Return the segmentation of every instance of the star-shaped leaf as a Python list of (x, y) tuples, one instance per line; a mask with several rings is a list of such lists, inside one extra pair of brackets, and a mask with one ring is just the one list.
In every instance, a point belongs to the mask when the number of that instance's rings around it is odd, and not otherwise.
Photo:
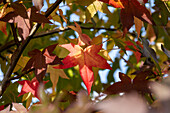
[(55, 88), (58, 82), (59, 77), (67, 79), (69, 79), (66, 75), (62, 69), (55, 69), (53, 68), (54, 66), (49, 65), (47, 69), (47, 73), (50, 73), (50, 79), (53, 85), (52, 87), (54, 91), (55, 89)]
[[(30, 92), (36, 97), (39, 99), (38, 94), (39, 83), (37, 79), (36, 78), (35, 76), (31, 81), (27, 80), (19, 81), (17, 82), (21, 85), (23, 85), (23, 86), (19, 95), (18, 96), (18, 97), (29, 92)], [(45, 84), (49, 81), (43, 81), (44, 85)]]
[(124, 92), (136, 91), (144, 93), (149, 93), (151, 92), (149, 88), (149, 85), (150, 81), (146, 80), (146, 77), (152, 74), (151, 73), (150, 71), (143, 71), (139, 73), (138, 73), (134, 79), (132, 79), (128, 76), (126, 74), (120, 73), (119, 72), (119, 77), (121, 81), (119, 82), (117, 82), (108, 87), (104, 92), (108, 94), (116, 94)]
[(130, 28), (131, 28), (134, 23), (134, 17), (136, 17), (143, 21), (148, 22), (150, 24), (155, 24), (150, 14), (150, 13), (143, 4), (147, 2), (147, 0), (140, 1), (138, 0), (99, 0), (102, 1), (111, 5), (117, 8), (121, 8), (121, 21), (123, 25), (123, 30), (125, 35)]
[(112, 69), (105, 59), (99, 55), (97, 53), (101, 50), (102, 46), (103, 45), (92, 45), (88, 46), (84, 49), (79, 46), (80, 45), (75, 45), (71, 43), (69, 44), (60, 45), (60, 46), (65, 48), (70, 51), (70, 54), (62, 61), (63, 65), (59, 65), (53, 68), (60, 69), (64, 69), (69, 68), (74, 66), (79, 65), (79, 68), (80, 74), (84, 83), (87, 88), (88, 92), (89, 95), (90, 93), (92, 84), (94, 79), (94, 75), (92, 69), (92, 67), (98, 67), (104, 69)]
[(35, 74), (39, 82), (43, 81), (43, 78), (45, 74), (47, 69), (47, 65), (49, 65), (62, 64), (62, 63), (58, 57), (54, 54), (52, 53), (57, 45), (58, 44), (54, 44), (54, 45), (49, 46), (45, 48), (42, 52), (40, 50), (36, 49), (33, 50), (28, 53), (28, 54), (31, 58), (30, 59), (27, 63), (23, 70), (23, 71), (27, 71), (29, 69), (35, 68)]

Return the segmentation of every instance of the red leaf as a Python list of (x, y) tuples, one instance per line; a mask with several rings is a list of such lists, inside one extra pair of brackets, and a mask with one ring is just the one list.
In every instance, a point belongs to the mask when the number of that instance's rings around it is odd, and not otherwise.
[(106, 3), (109, 3), (107, 4), (111, 5), (116, 8), (124, 8), (123, 3), (124, 2), (126, 2), (126, 0), (98, 0)]
[[(23, 85), (23, 86), (19, 95), (18, 96), (18, 97), (26, 93), (31, 92), (33, 95), (39, 99), (38, 94), (39, 83), (35, 77), (30, 81), (28, 80), (19, 81), (17, 82), (21, 85)], [(43, 84), (45, 84), (49, 81), (43, 81)]]
[(4, 105), (1, 105), (0, 107), (0, 111), (4, 109)]
[(93, 74), (92, 67), (98, 67), (104, 69), (112, 69), (105, 59), (99, 55), (97, 53), (101, 50), (102, 46), (103, 45), (94, 45), (88, 46), (84, 49), (82, 49), (79, 45), (75, 45), (71, 43), (72, 44), (65, 44), (60, 46), (63, 47), (70, 51), (69, 55), (65, 58), (64, 59), (62, 62), (64, 65), (60, 65), (53, 68), (60, 69), (64, 69), (69, 68), (74, 66), (79, 65), (79, 69), (81, 77), (87, 88), (88, 92), (89, 95), (90, 93), (92, 84), (94, 79)]

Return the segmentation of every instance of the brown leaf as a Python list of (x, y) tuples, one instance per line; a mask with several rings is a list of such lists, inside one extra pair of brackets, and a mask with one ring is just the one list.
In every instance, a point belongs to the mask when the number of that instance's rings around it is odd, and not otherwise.
[(37, 9), (34, 7), (32, 7), (27, 10), (26, 10), (25, 6), (21, 3), (17, 2), (15, 2), (11, 4), (11, 6), (14, 10), (15, 11), (11, 11), (6, 14), (1, 18), (0, 19), (2, 21), (10, 23), (17, 23), (18, 33), (20, 37), (21, 37), (23, 41), (24, 40), (29, 36), (32, 26), (32, 22), (43, 23), (52, 23), (43, 15), (38, 13)]
[(133, 80), (125, 74), (121, 73), (119, 73), (119, 78), (122, 80), (119, 82), (117, 82), (107, 88), (104, 92), (104, 93), (111, 94), (116, 94), (124, 92), (129, 92), (134, 90), (140, 92), (145, 93), (149, 93), (151, 92), (149, 88), (149, 85), (150, 81), (146, 80), (146, 77), (150, 75), (150, 71), (146, 71), (138, 73), (134, 79)]
[(28, 11), (30, 14), (30, 21), (40, 23), (52, 23), (48, 20), (50, 19), (47, 19), (44, 15), (40, 14), (36, 8), (34, 7), (32, 7), (28, 9)]
[(139, 19), (135, 17), (134, 18), (135, 28), (138, 35), (138, 39), (139, 38), (141, 29), (143, 24), (143, 22)]
[(57, 45), (58, 44), (53, 44), (55, 45), (51, 45), (45, 48), (44, 49), (42, 52), (40, 50), (36, 49), (33, 50), (28, 53), (28, 54), (31, 58), (30, 59), (27, 63), (23, 70), (21, 71), (27, 71), (29, 69), (35, 68), (35, 74), (37, 78), (37, 79), (40, 83), (42, 81), (47, 69), (47, 65), (49, 64), (53, 65), (58, 64), (62, 64), (62, 63), (58, 57), (54, 54), (52, 53)]

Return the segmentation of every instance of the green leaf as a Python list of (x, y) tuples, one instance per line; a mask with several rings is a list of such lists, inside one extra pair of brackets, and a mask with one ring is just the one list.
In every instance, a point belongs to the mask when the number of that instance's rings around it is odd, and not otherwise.
[(18, 89), (18, 85), (19, 85), (16, 81), (15, 83), (11, 83), (2, 96), (1, 100), (0, 98), (0, 103), (7, 104), (14, 102), (19, 103), (23, 102), (22, 101), (22, 97), (17, 97), (19, 94)]

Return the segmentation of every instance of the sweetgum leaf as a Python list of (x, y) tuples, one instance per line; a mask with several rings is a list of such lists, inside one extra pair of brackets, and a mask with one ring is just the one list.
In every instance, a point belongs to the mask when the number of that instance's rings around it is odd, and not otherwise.
[(153, 24), (153, 25), (155, 24), (151, 16), (149, 11), (141, 4), (143, 4), (147, 2), (147, 0), (142, 0), (144, 1), (138, 0), (130, 0), (132, 1), (126, 0), (99, 0), (102, 1), (111, 5), (117, 8), (122, 8), (121, 11), (121, 15), (120, 13), (121, 19), (121, 21), (123, 25), (123, 30), (125, 35), (130, 28), (131, 28), (134, 23), (134, 16), (138, 18), (143, 21), (150, 23), (148, 24)]
[(108, 94), (116, 94), (124, 92), (129, 92), (134, 90), (140, 92), (145, 93), (149, 93), (151, 92), (149, 88), (149, 85), (150, 81), (146, 80), (146, 77), (151, 75), (150, 70), (148, 71), (142, 71), (136, 75), (136, 76), (133, 80), (125, 74), (121, 73), (119, 73), (119, 78), (122, 80), (119, 82), (117, 82), (107, 88), (104, 92)]
[(43, 80), (43, 76), (44, 78), (47, 69), (47, 65), (49, 65), (62, 64), (62, 63), (58, 57), (57, 55), (56, 57), (56, 55), (52, 53), (57, 45), (58, 44), (53, 44), (55, 45), (51, 45), (45, 48), (44, 49), (42, 52), (40, 50), (36, 49), (33, 50), (28, 53), (28, 54), (31, 58), (30, 59), (27, 63), (23, 70), (21, 71), (26, 71), (30, 69), (35, 68), (35, 74), (39, 82), (42, 82)]
[[(23, 86), (19, 95), (18, 96), (18, 97), (26, 93), (30, 92), (36, 97), (39, 99), (38, 94), (39, 83), (37, 79), (34, 77), (31, 81), (27, 80), (19, 81), (17, 82), (21, 85), (23, 85)], [(43, 84), (45, 84), (49, 81), (43, 81)]]
[(94, 75), (92, 69), (92, 67), (98, 67), (104, 69), (112, 69), (105, 59), (99, 55), (97, 53), (101, 50), (102, 46), (103, 45), (94, 45), (88, 46), (84, 49), (82, 49), (79, 45), (75, 45), (71, 43), (69, 44), (60, 45), (60, 46), (65, 48), (70, 51), (70, 54), (61, 62), (65, 65), (59, 65), (53, 68), (60, 69), (64, 69), (69, 68), (74, 66), (79, 65), (79, 68), (80, 74), (87, 88), (88, 92), (89, 95), (90, 93), (92, 84), (94, 80)]
[(50, 79), (53, 85), (52, 87), (54, 91), (55, 89), (55, 88), (58, 82), (59, 77), (67, 79), (69, 79), (66, 75), (62, 69), (54, 69), (53, 66), (49, 65), (47, 69), (47, 73), (50, 73)]

